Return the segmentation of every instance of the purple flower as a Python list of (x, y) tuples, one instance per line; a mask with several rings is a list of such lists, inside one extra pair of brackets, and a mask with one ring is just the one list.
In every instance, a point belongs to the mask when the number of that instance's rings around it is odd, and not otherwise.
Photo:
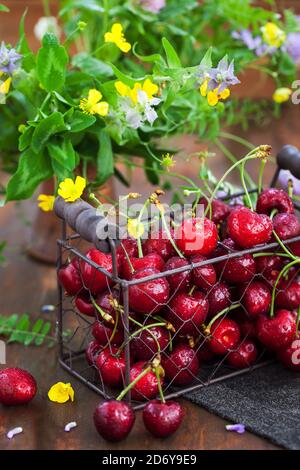
[(254, 37), (250, 31), (251, 30), (246, 29), (244, 30), (239, 31), (241, 32), (234, 31), (232, 32), (232, 36), (234, 39), (238, 39), (242, 41), (247, 47), (250, 50), (256, 50), (260, 45), (261, 47), (262, 39), (260, 36)]
[(280, 180), (278, 180), (283, 189), (287, 190), (288, 189), (288, 185), (290, 179), (291, 180), (293, 184), (293, 193), (296, 195), (300, 195), (300, 180), (296, 178), (291, 174), (289, 170), (281, 170), (280, 172), (279, 179)]
[(224, 56), (219, 62), (217, 67), (211, 69), (210, 74), (211, 79), (209, 83), (209, 88), (212, 89), (219, 87), (219, 92), (221, 92), (230, 86), (240, 83), (240, 81), (234, 74), (234, 61), (233, 59), (228, 66), (228, 56)]
[(0, 71), (9, 75), (11, 75), (18, 69), (20, 65), (20, 61), (22, 57), (20, 54), (18, 54), (14, 48), (8, 49), (10, 48), (7, 48), (4, 42), (1, 43), (0, 52)]
[(242, 424), (235, 424), (233, 425), (227, 425), (225, 426), (227, 431), (233, 431), (239, 433), (239, 434), (243, 434), (245, 431), (245, 426)]
[(300, 32), (294, 32), (288, 34), (283, 48), (291, 57), (296, 64), (300, 61)]
[(164, 8), (166, 5), (166, 1), (164, 0), (139, 0), (140, 6), (144, 9), (151, 12), (156, 14), (160, 12), (160, 10)]

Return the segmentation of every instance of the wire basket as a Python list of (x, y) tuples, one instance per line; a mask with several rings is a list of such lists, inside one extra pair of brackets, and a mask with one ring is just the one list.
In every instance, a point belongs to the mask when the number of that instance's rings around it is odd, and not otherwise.
[[(258, 343), (250, 364), (245, 363), (238, 369), (232, 366), (232, 356), (253, 337), (253, 324), (247, 320), (245, 302), (247, 287), (254, 281), (269, 285), (270, 280), (263, 271), (256, 272), (255, 264), (259, 254), (279, 248), (277, 243), (256, 246), (246, 250), (234, 251), (222, 242), (218, 242), (219, 256), (195, 263), (191, 262), (184, 266), (155, 273), (143, 278), (130, 280), (123, 278), (118, 268), (120, 251), (113, 240), (102, 241), (96, 240), (92, 228), (96, 222), (95, 210), (85, 203), (74, 203), (71, 210), (60, 200), (55, 210), (62, 219), (62, 238), (58, 242), (58, 271), (65, 265), (67, 258), (76, 264), (83, 287), (74, 296), (66, 295), (60, 283), (58, 287), (59, 295), (58, 315), (59, 361), (63, 368), (106, 399), (114, 398), (134, 380), (135, 376), (159, 357), (166, 376), (155, 376), (154, 371), (150, 371), (153, 388), (151, 397), (143, 392), (142, 380), (124, 396), (137, 409), (143, 407), (149, 398), (154, 398), (158, 393), (157, 382), (160, 381), (166, 399), (173, 398), (208, 385), (245, 373), (268, 364), (275, 358)], [(225, 318), (237, 323), (241, 333), (233, 348), (223, 351), (219, 344), (218, 327)], [(228, 281), (228, 265), (246, 255), (251, 261), (247, 270), (247, 282), (238, 286)], [(180, 306), (187, 294), (188, 279), (195, 278), (196, 274), (198, 298), (193, 315), (185, 320), (180, 313)], [(232, 308), (215, 321), (209, 333), (203, 326), (200, 313), (206, 309), (208, 318), (218, 313), (212, 307), (217, 290), (224, 295), (224, 306)], [(163, 279), (174, 287), (166, 300), (161, 303), (148, 296), (145, 286), (151, 282), (159, 282)], [(93, 247), (111, 253), (113, 269), (109, 272), (86, 256), (87, 242)], [(150, 306), (147, 312), (143, 312), (143, 307), (132, 308), (132, 294), (135, 290)], [(204, 267), (217, 272), (217, 281), (212, 285), (207, 284)], [(83, 271), (88, 268), (93, 275), (92, 281), (87, 287)], [(68, 225), (80, 232), (67, 237)], [(219, 353), (212, 355), (210, 346), (213, 341)], [(97, 294), (94, 288), (100, 278), (102, 287)], [(286, 245), (300, 240), (300, 236), (286, 241)], [(102, 334), (102, 347), (97, 346), (98, 335)], [(271, 184), (275, 186), (279, 173), (278, 169)], [(291, 283), (298, 274), (296, 270), (287, 282)], [(295, 203), (295, 209), (299, 212), (299, 206)], [(215, 307), (220, 309), (221, 302)], [(179, 357), (182, 361), (172, 360)]]

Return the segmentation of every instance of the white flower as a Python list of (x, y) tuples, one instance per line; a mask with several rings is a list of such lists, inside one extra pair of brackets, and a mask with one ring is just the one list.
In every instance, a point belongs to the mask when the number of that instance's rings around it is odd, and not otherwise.
[(37, 39), (41, 41), (43, 37), (46, 33), (52, 33), (56, 35), (58, 38), (61, 34), (61, 29), (58, 24), (57, 18), (52, 16), (50, 17), (41, 17), (37, 22), (34, 27), (34, 33)]

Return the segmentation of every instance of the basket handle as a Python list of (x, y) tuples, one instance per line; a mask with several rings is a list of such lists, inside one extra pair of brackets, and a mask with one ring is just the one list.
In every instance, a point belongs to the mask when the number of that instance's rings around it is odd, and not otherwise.
[(62, 197), (58, 196), (55, 200), (54, 207), (54, 211), (57, 216), (63, 220), (77, 233), (84, 239), (94, 244), (96, 248), (103, 252), (108, 253), (112, 251), (112, 247), (119, 241), (119, 232), (118, 227), (110, 223), (107, 218), (97, 213), (97, 209), (86, 202), (80, 199), (72, 203), (66, 202)]
[(300, 180), (300, 154), (299, 149), (292, 145), (284, 145), (277, 155), (277, 164), (279, 169), (289, 170), (294, 177)]

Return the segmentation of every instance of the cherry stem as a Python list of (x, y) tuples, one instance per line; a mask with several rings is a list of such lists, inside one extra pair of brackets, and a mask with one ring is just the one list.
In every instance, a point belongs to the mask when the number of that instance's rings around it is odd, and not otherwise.
[(117, 401), (121, 401), (124, 397), (137, 383), (141, 379), (148, 373), (151, 371), (151, 366), (149, 366), (144, 370), (122, 391), (116, 399)]
[[(151, 336), (152, 336), (155, 341), (157, 345), (158, 351), (159, 354), (160, 352), (160, 345), (157, 339), (154, 334), (149, 331), (150, 328), (156, 326), (165, 326), (165, 323), (159, 322), (161, 323), (155, 323), (148, 325), (143, 325), (142, 327), (137, 330), (130, 336), (129, 341), (136, 336), (141, 332), (147, 330)], [(125, 347), (126, 343), (125, 340), (118, 349), (121, 350)]]
[(102, 310), (100, 306), (96, 303), (95, 299), (91, 296), (91, 300), (94, 306), (104, 320), (113, 324), (115, 324), (115, 322), (112, 316), (106, 312)]
[(156, 368), (155, 369), (155, 376), (156, 374), (158, 388), (161, 401), (164, 404), (166, 402), (163, 391), (160, 378), (158, 367)]
[(163, 227), (165, 231), (172, 246), (180, 258), (184, 258), (184, 256), (178, 248), (171, 234), (166, 220), (162, 209), (158, 206), (159, 208), (162, 221)]
[(292, 254), (284, 244), (275, 231), (274, 229), (272, 232), (276, 240), (285, 253), (292, 259), (295, 260), (298, 258)]
[(231, 306), (224, 309), (217, 314), (209, 323), (205, 328), (205, 332), (209, 332), (210, 334), (210, 330), (214, 322), (219, 318), (230, 311), (235, 309), (241, 307), (241, 304), (239, 303), (235, 304), (232, 304)]
[(120, 311), (116, 310), (116, 319), (114, 327), (111, 335), (109, 339), (108, 343), (109, 345), (112, 341), (117, 331), (117, 329), (119, 321), (119, 312)]
[(130, 268), (132, 274), (134, 271), (134, 269), (129, 256), (127, 251), (124, 246), (122, 242), (121, 241), (121, 246), (124, 252), (125, 256)]
[(265, 166), (267, 162), (267, 159), (263, 158), (261, 161), (261, 162), (258, 179), (258, 195), (260, 195), (262, 191), (263, 183), (263, 177)]
[(290, 255), (286, 254), (287, 253), (275, 252), (261, 252), (259, 253), (254, 253), (252, 256), (255, 258), (265, 256), (277, 256), (290, 258)]
[(285, 266), (284, 267), (280, 272), (274, 284), (272, 292), (272, 296), (270, 312), (270, 317), (272, 318), (274, 315), (275, 298), (276, 294), (276, 289), (281, 278), (282, 277), (283, 277), (290, 268), (297, 264), (300, 264), (300, 258), (296, 259), (295, 259)]
[(189, 292), (188, 291), (188, 295), (190, 295), (191, 296), (195, 290), (196, 289), (196, 285), (193, 285)]
[(288, 181), (288, 185), (287, 187), (288, 191), (288, 195), (291, 199), (293, 198), (293, 194), (294, 188), (293, 180), (289, 179)]
[(249, 194), (245, 180), (245, 162), (244, 160), (241, 166), (241, 169), (240, 173), (242, 185), (245, 193), (246, 201), (248, 208), (253, 211), (253, 206), (252, 201)]

